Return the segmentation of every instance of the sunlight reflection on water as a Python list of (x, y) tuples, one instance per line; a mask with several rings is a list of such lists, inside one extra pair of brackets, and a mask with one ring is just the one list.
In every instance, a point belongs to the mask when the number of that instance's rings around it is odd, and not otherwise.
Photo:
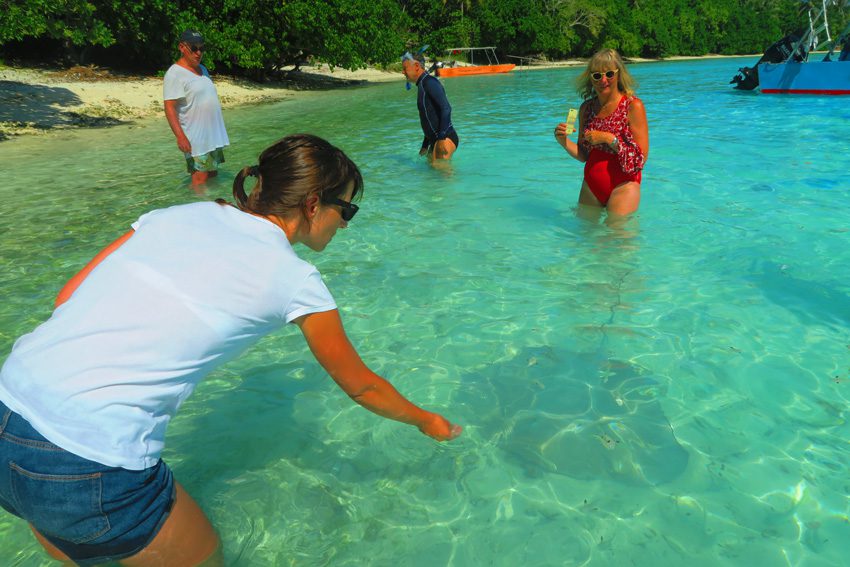
[[(231, 565), (383, 565), (669, 565), (840, 564), (850, 551), (846, 483), (850, 362), (846, 272), (850, 223), (840, 207), (850, 196), (845, 176), (850, 158), (807, 140), (844, 140), (850, 117), (842, 98), (776, 97), (734, 92), (725, 84), (743, 60), (710, 60), (632, 65), (649, 116), (651, 145), (639, 215), (619, 229), (575, 216), (582, 166), (568, 158), (551, 137), (551, 129), (578, 100), (571, 87), (576, 68), (445, 80), (461, 142), (450, 171), (435, 171), (416, 155), (421, 138), (413, 98), (401, 81), (226, 112), (232, 142), (221, 177), (205, 198), (227, 197), (234, 173), (274, 140), (290, 132), (311, 131), (344, 148), (363, 169), (367, 187), (359, 215), (323, 254), (303, 253), (318, 265), (340, 306), (349, 333), (366, 361), (416, 402), (441, 411), (467, 428), (458, 441), (438, 446), (406, 426), (382, 420), (350, 404), (316, 365), (294, 329), (268, 338), (201, 384), (171, 428), (166, 459), (218, 527)], [(164, 119), (127, 127), (0, 143), (4, 177), (0, 234), (0, 339), (5, 356), (15, 339), (48, 316), (54, 295), (70, 275), (146, 210), (194, 200)], [(0, 515), (0, 555), (19, 565), (48, 565), (22, 521)]]

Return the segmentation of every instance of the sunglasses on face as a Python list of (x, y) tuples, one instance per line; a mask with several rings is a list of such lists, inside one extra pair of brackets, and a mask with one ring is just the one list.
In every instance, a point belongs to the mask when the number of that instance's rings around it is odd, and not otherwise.
[(609, 70), (605, 72), (595, 72), (591, 73), (591, 79), (597, 82), (601, 80), (603, 76), (610, 80), (615, 76), (618, 70)]
[(187, 47), (192, 51), (190, 52), (196, 53), (200, 51), (203, 52), (205, 51), (205, 46), (203, 45), (191, 45), (187, 44)]
[(341, 216), (344, 221), (348, 222), (352, 220), (359, 209), (357, 205), (350, 202), (345, 201), (338, 198), (333, 198), (326, 201), (329, 204), (337, 205), (341, 207)]

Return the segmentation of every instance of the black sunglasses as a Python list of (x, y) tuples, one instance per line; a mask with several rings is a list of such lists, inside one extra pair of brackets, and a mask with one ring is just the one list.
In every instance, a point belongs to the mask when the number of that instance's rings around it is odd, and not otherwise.
[(591, 73), (591, 78), (595, 81), (600, 81), (604, 75), (609, 80), (613, 78), (617, 72), (617, 70), (609, 70), (603, 73), (601, 72), (595, 72)]
[(205, 45), (191, 45), (187, 44), (187, 45), (192, 52), (195, 53), (199, 51), (205, 51)]
[(348, 222), (352, 220), (359, 209), (358, 205), (337, 198), (334, 198), (324, 201), (328, 204), (338, 205), (342, 208), (341, 212), (341, 216), (344, 221)]

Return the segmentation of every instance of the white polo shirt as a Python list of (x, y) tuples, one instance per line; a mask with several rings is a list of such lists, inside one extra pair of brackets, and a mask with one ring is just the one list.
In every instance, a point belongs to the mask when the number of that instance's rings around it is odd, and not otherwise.
[(107, 465), (139, 470), (155, 465), (160, 456), (168, 423), (198, 382), (213, 369), (240, 353), (264, 335), (305, 314), (333, 310), (337, 306), (315, 267), (297, 257), (284, 232), (271, 222), (227, 206), (206, 202), (161, 209), (145, 214), (134, 224), (135, 234), (93, 270), (67, 302), (55, 310), (50, 319), (16, 342), (0, 373), (0, 399), (51, 442), (82, 457)]

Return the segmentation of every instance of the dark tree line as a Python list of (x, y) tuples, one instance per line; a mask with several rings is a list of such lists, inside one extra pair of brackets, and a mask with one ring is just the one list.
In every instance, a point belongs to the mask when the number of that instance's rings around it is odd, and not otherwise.
[[(803, 3), (796, 0), (193, 0), (0, 0), (0, 57), (83, 64), (98, 63), (120, 68), (150, 71), (162, 69), (176, 57), (175, 39), (183, 29), (196, 28), (206, 35), (209, 48), (204, 61), (217, 70), (259, 79), (310, 59), (349, 69), (394, 63), (404, 50), (429, 43), (432, 56), (449, 47), (495, 45), (500, 54), (556, 59), (588, 56), (601, 47), (613, 47), (627, 56), (656, 57), (684, 55), (760, 53), (773, 42), (808, 23)], [(845, 8), (836, 5), (830, 12), (832, 27), (839, 31), (849, 19)]]

